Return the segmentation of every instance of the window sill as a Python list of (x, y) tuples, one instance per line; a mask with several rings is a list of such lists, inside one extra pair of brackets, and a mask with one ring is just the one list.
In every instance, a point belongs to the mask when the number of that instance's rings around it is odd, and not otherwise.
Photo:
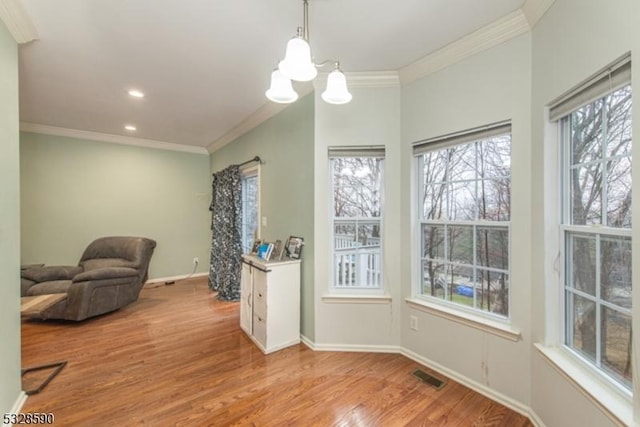
[(387, 304), (391, 303), (392, 299), (390, 295), (374, 295), (342, 294), (334, 294), (330, 295), (326, 295), (322, 296), (322, 300), (324, 303), (339, 304)]
[(629, 398), (624, 396), (622, 392), (615, 390), (613, 385), (609, 384), (605, 381), (590, 373), (579, 365), (567, 352), (560, 348), (554, 347), (548, 347), (538, 343), (534, 343), (535, 347), (549, 365), (550, 365), (594, 403), (605, 414), (615, 423), (627, 425), (632, 425), (633, 421), (633, 408), (632, 403)]
[(521, 336), (520, 331), (513, 329), (510, 325), (468, 313), (420, 299), (414, 298), (408, 298), (404, 301), (411, 307), (424, 312), (449, 320), (507, 339), (514, 342), (518, 342)]

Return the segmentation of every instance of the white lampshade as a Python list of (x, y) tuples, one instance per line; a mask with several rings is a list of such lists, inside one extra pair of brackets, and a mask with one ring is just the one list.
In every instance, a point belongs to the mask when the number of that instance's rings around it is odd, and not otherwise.
[(345, 75), (338, 69), (336, 69), (329, 74), (327, 80), (327, 86), (325, 91), (320, 95), (325, 102), (332, 104), (345, 104), (351, 101), (352, 97), (347, 88)]
[(309, 44), (302, 37), (294, 37), (288, 42), (284, 59), (279, 64), (279, 69), (284, 75), (290, 79), (298, 81), (309, 81), (314, 79), (317, 75), (317, 70), (311, 59), (311, 53)]
[(277, 69), (272, 72), (271, 79), (271, 84), (269, 89), (265, 93), (266, 97), (270, 100), (277, 103), (292, 103), (298, 99), (298, 95), (293, 89), (291, 81), (286, 77)]

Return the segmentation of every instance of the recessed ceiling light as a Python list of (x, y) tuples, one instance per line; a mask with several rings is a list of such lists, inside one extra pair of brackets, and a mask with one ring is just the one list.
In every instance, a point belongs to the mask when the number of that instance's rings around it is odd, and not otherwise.
[(138, 90), (132, 89), (134, 90), (129, 90), (128, 93), (130, 96), (138, 98), (142, 98), (145, 96), (144, 93)]
[(136, 126), (132, 125), (126, 125), (125, 128), (127, 131), (135, 131), (137, 130)]

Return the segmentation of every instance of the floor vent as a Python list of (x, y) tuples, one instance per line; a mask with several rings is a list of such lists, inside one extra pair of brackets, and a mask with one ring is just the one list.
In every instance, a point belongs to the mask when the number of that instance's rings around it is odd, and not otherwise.
[(422, 381), (433, 387), (437, 390), (441, 389), (446, 385), (446, 381), (443, 381), (419, 369), (415, 371), (414, 370), (413, 375)]

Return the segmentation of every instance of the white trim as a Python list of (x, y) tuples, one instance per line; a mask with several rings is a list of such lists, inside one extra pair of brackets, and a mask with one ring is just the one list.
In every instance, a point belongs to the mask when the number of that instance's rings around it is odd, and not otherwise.
[[(396, 88), (400, 87), (400, 79), (398, 71), (382, 71), (380, 72), (345, 72), (348, 88)], [(314, 79), (313, 84), (315, 90), (324, 90), (328, 73), (320, 73), (316, 79)]]
[(102, 142), (166, 150), (192, 153), (197, 154), (208, 155), (207, 150), (203, 147), (166, 142), (126, 136), (65, 128), (26, 122), (20, 122), (20, 130), (24, 132), (28, 132), (40, 134), (61, 136)]
[(392, 301), (392, 297), (389, 295), (379, 295), (357, 294), (333, 294), (329, 295), (322, 295), (322, 302), (327, 303), (334, 304), (332, 303), (353, 304), (390, 304)]
[(507, 339), (511, 341), (516, 342), (520, 340), (521, 334), (519, 330), (515, 329), (510, 325), (472, 314), (420, 299), (412, 298), (406, 298), (405, 301), (409, 307), (449, 320)]
[(300, 334), (300, 342), (309, 348), (310, 350), (315, 351), (315, 346), (314, 342), (304, 335), (302, 334)]
[(199, 277), (208, 276), (208, 272), (201, 273), (189, 274), (174, 276), (166, 277), (150, 279), (145, 282), (144, 288), (152, 288), (157, 286), (147, 286), (152, 285), (157, 283), (161, 283), (163, 284), (168, 281), (175, 281), (182, 280), (188, 278), (192, 278)]
[(305, 336), (301, 335), (301, 342), (313, 351), (361, 352), (386, 353), (399, 354), (424, 366), (432, 369), (488, 398), (503, 405), (520, 414), (529, 418), (536, 427), (543, 427), (545, 426), (536, 413), (529, 407), (507, 396), (492, 389), (485, 385), (472, 380), (448, 368), (422, 356), (402, 346), (383, 346), (363, 345), (321, 344), (315, 343)]
[[(26, 402), (28, 395), (23, 391), (21, 391), (18, 396), (12, 407), (8, 413), (11, 414), (17, 414), (21, 413), (22, 408)], [(6, 424), (3, 422), (2, 426), (12, 426), (12, 424)]]
[(530, 27), (533, 28), (546, 12), (553, 4), (556, 0), (527, 0), (521, 9), (526, 17)]
[(324, 343), (321, 344), (317, 343), (313, 343), (313, 351), (322, 351), (345, 352), (357, 352), (376, 353), (380, 353), (403, 354), (403, 347), (390, 345), (386, 346), (382, 345), (368, 345), (346, 344)]
[[(222, 136), (209, 144), (206, 148), (209, 153), (213, 153), (227, 145), (246, 133), (260, 125), (262, 123), (286, 109), (291, 104), (280, 104), (267, 101), (262, 106)], [(301, 98), (312, 92), (313, 86), (308, 83), (303, 85), (296, 85), (296, 90)]]
[(401, 354), (406, 357), (429, 368), (434, 370), (451, 379), (463, 385), (488, 398), (499, 403), (520, 414), (531, 419), (539, 420), (538, 416), (532, 417), (532, 409), (517, 401), (482, 384), (468, 378), (440, 364), (429, 359), (425, 358), (414, 352), (405, 348), (401, 348)]
[(473, 32), (409, 65), (399, 69), (400, 83), (405, 85), (449, 66), (469, 57), (505, 42), (529, 31), (530, 27), (523, 11), (519, 9)]
[(10, 34), (11, 34), (18, 44), (24, 44), (39, 39), (37, 31), (33, 22), (19, 0), (0, 0), (0, 20), (4, 22)]
[(534, 346), (545, 361), (553, 368), (566, 380), (586, 397), (605, 415), (614, 423), (621, 426), (633, 424), (633, 405), (618, 393), (614, 392), (610, 386), (603, 381), (600, 381), (591, 375), (587, 375), (578, 365), (565, 355), (563, 351), (555, 347), (548, 347), (535, 342)]

